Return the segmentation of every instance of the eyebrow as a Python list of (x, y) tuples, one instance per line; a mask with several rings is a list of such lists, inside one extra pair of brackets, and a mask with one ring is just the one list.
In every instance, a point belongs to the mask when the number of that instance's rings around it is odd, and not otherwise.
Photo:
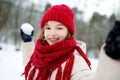
[(63, 25), (64, 24), (60, 23), (58, 24), (56, 25), (59, 26)]

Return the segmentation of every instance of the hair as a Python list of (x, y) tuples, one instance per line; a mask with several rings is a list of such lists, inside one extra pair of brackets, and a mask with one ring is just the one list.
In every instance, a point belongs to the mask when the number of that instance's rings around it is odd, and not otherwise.
[[(38, 39), (39, 37), (42, 41), (42, 45), (43, 44), (47, 43), (44, 36), (44, 27), (39, 31), (38, 35)], [(72, 35), (70, 31), (68, 29), (68, 33), (65, 39), (66, 40), (73, 38), (72, 37)], [(46, 22), (44, 26), (48, 25), (47, 24)]]

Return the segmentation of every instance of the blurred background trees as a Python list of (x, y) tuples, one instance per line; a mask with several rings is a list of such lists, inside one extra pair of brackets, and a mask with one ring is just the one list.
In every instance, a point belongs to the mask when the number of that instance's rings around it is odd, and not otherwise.
[[(36, 4), (27, 0), (8, 0), (10, 1), (4, 0), (4, 1), (0, 1), (0, 43), (10, 44), (14, 44), (16, 48), (16, 50), (18, 50), (20, 49), (21, 37), (20, 39), (19, 29), (21, 25), (22, 24), (26, 22), (27, 22), (31, 24), (35, 27), (35, 31), (39, 30), (39, 25), (42, 14), (52, 5), (47, 1), (41, 0), (40, 4)], [(97, 58), (99, 54), (98, 53), (99, 50), (101, 46), (104, 42), (107, 34), (110, 29), (112, 28), (113, 24), (113, 23), (116, 19), (120, 19), (120, 11), (117, 11), (117, 14), (114, 14), (114, 13), (109, 17), (108, 17), (105, 15), (101, 15), (97, 12), (94, 12), (91, 16), (89, 20), (90, 21), (84, 21), (83, 18), (84, 13), (83, 11), (78, 9), (77, 7), (73, 7), (73, 9), (75, 13), (75, 19), (76, 33), (75, 37), (77, 40), (81, 40), (85, 42), (86, 42), (87, 46), (87, 53), (90, 57), (94, 57)], [(0, 44), (1, 50), (2, 48)], [(119, 10), (120, 8), (120, 7), (118, 8)]]

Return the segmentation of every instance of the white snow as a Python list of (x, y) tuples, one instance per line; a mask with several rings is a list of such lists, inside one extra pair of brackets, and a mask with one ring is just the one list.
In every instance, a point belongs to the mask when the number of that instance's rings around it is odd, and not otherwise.
[(22, 28), (23, 32), (29, 35), (31, 35), (31, 33), (33, 30), (34, 29), (32, 25), (28, 23), (25, 23), (21, 25), (21, 30)]
[[(26, 80), (23, 78), (25, 77), (20, 75), (23, 73), (24, 69), (24, 67), (22, 63), (22, 56), (21, 51), (15, 51), (15, 47), (12, 45), (6, 44), (8, 45), (4, 44), (0, 44), (0, 47), (1, 45), (3, 49), (1, 50), (0, 51), (0, 80)], [(97, 59), (93, 59), (91, 57), (90, 60), (92, 64), (92, 68), (93, 72), (95, 72), (97, 65), (97, 61), (98, 63)]]
[(91, 64), (91, 68), (93, 72), (96, 72), (98, 61), (98, 59), (90, 58)]
[[(10, 45), (2, 45), (2, 50), (0, 50), (0, 80), (24, 80), (24, 76), (21, 76), (22, 72), (23, 74), (24, 68), (22, 62), (22, 55), (20, 51), (15, 51), (15, 50), (14, 46)], [(1, 47), (1, 43), (0, 45)]]

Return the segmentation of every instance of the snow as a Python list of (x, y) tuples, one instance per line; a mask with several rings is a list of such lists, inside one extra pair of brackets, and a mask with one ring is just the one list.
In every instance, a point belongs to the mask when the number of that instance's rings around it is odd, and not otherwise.
[(21, 26), (21, 30), (22, 28), (23, 32), (29, 35), (31, 35), (31, 33), (34, 29), (32, 25), (28, 23), (23, 23)]
[[(2, 48), (4, 49), (0, 50), (0, 80), (24, 80), (24, 76), (21, 76), (22, 72), (23, 74), (24, 68), (22, 62), (22, 55), (20, 51), (15, 51), (15, 50), (14, 46), (10, 45), (3, 45), (2, 44)], [(5, 46), (6, 46), (6, 50), (5, 47)], [(1, 43), (0, 45), (1, 47)]]
[(91, 64), (91, 68), (93, 72), (96, 72), (98, 61), (98, 59), (90, 58)]
[[(24, 67), (22, 63), (22, 56), (21, 51), (15, 51), (15, 47), (12, 45), (6, 44), (8, 45), (4, 44), (0, 44), (1, 47), (2, 45), (2, 50), (0, 50), (0, 80), (24, 80), (24, 76), (21, 76), (22, 72), (23, 74), (24, 68)], [(94, 73), (96, 71), (97, 63), (98, 63), (97, 59), (90, 58), (90, 60), (92, 64), (92, 66), (91, 66)]]

